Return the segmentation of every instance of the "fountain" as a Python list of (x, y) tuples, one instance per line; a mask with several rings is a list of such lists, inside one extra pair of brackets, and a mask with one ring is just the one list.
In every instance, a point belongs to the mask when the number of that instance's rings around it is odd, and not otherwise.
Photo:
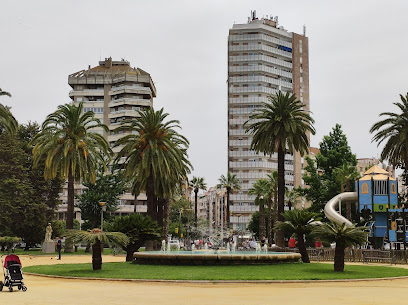
[(135, 252), (133, 256), (134, 258), (133, 262), (137, 264), (179, 265), (223, 265), (240, 264), (244, 265), (253, 264), (269, 264), (285, 262), (297, 262), (302, 256), (298, 253), (272, 252), (268, 252), (266, 244), (262, 247), (258, 242), (256, 245), (256, 251), (237, 251), (237, 244), (235, 240), (232, 244), (227, 243), (226, 247), (223, 246), (223, 237), (222, 232), (210, 232), (207, 234), (201, 234), (203, 240), (207, 240), (211, 245), (210, 249), (208, 243), (204, 243), (203, 249), (196, 249), (194, 243), (191, 247), (191, 251), (180, 251), (179, 246), (177, 251), (170, 252), (170, 242), (166, 244), (163, 240), (161, 251)]

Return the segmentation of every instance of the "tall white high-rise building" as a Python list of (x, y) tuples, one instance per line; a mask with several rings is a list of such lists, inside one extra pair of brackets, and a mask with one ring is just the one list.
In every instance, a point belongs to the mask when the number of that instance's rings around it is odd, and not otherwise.
[[(309, 88), (308, 39), (305, 35), (305, 27), (302, 34), (290, 33), (278, 24), (278, 17), (257, 18), (254, 10), (245, 24), (234, 24), (229, 31), (228, 44), (228, 169), (240, 179), (242, 189), (231, 194), (231, 223), (235, 229), (239, 228), (244, 229), (250, 221), (252, 213), (259, 209), (254, 204), (255, 196), (248, 195), (248, 190), (257, 179), (264, 178), (269, 173), (277, 169), (277, 152), (271, 156), (256, 153), (250, 150), (252, 137), (245, 132), (244, 124), (250, 117), (253, 110), (261, 106), (261, 102), (267, 101), (267, 97), (281, 91), (294, 93), (303, 102), (305, 110), (309, 110)], [(285, 157), (285, 183), (289, 190), (302, 184), (302, 176), (303, 158), (296, 152), (293, 156), (288, 153)]]

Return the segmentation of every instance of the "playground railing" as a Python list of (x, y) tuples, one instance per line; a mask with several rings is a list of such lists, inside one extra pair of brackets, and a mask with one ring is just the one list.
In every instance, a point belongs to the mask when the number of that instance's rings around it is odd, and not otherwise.
[[(374, 250), (360, 249), (347, 248), (345, 251), (345, 262), (361, 262), (386, 263), (384, 262), (399, 264), (408, 264), (408, 250)], [(307, 249), (309, 256), (310, 260), (315, 261), (333, 261), (334, 259), (335, 249), (329, 248), (322, 248), (318, 249), (312, 248)]]

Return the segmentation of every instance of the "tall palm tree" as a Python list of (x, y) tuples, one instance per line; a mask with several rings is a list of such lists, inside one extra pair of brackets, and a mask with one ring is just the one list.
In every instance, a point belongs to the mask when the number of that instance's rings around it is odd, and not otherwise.
[(137, 194), (142, 191), (146, 191), (148, 207), (147, 213), (152, 219), (158, 221), (161, 225), (164, 219), (158, 215), (163, 215), (163, 209), (168, 208), (168, 200), (178, 184), (190, 173), (192, 167), (187, 158), (187, 151), (189, 144), (188, 140), (175, 130), (181, 128), (178, 120), (171, 120), (164, 122), (169, 114), (165, 113), (163, 109), (156, 111), (152, 108), (148, 108), (139, 111), (139, 118), (124, 122), (117, 130), (127, 132), (131, 132), (116, 142), (116, 146), (122, 146), (121, 151), (117, 155), (116, 162), (120, 162), (121, 158), (125, 158), (123, 165), (125, 168), (124, 176), (133, 179), (133, 193)]
[(231, 173), (232, 172), (227, 172), (227, 176), (221, 175), (220, 179), (219, 180), (219, 184), (217, 185), (217, 189), (226, 189), (227, 197), (227, 208), (226, 212), (227, 216), (226, 218), (227, 220), (227, 227), (230, 227), (230, 193), (235, 190), (240, 190), (241, 188), (240, 182), (236, 175)]
[[(278, 173), (277, 171), (273, 171), (272, 173), (267, 175), (268, 183), (268, 216), (268, 242), (271, 243), (272, 241), (272, 222), (276, 223), (278, 220), (277, 198), (278, 194)], [(271, 206), (272, 202), (272, 195), (274, 199), (273, 202), (273, 214), (274, 221), (272, 221), (272, 215), (271, 210), (272, 210)], [(275, 234), (277, 232), (274, 232), (274, 236)]]
[[(5, 130), (5, 131), (11, 135), (15, 134), (16, 133), (18, 128), (18, 124), (16, 120), (10, 111), (9, 108), (1, 104), (0, 105), (0, 127)], [(0, 88), (0, 96), (6, 96), (11, 97), (11, 93), (4, 91)]]
[(289, 208), (289, 210), (291, 210), (293, 206), (298, 204), (300, 201), (299, 199), (300, 195), (296, 189), (294, 189), (290, 191), (287, 189), (285, 192), (285, 199)]
[(319, 219), (317, 219), (318, 214), (312, 212), (305, 209), (295, 209), (286, 211), (282, 215), (285, 221), (276, 223), (276, 228), (290, 234), (296, 234), (298, 242), (298, 247), (299, 251), (302, 256), (302, 261), (305, 263), (310, 263), (308, 255), (305, 244), (305, 235), (311, 233), (315, 226), (314, 222)]
[[(66, 228), (73, 229), (74, 201), (74, 181), (88, 180), (92, 183), (95, 183), (97, 170), (101, 164), (106, 171), (109, 158), (107, 158), (111, 153), (108, 142), (103, 136), (93, 131), (96, 126), (108, 131), (108, 127), (100, 122), (95, 116), (94, 112), (90, 111), (83, 113), (83, 102), (77, 106), (73, 105), (60, 105), (56, 111), (48, 116), (42, 125), (42, 131), (33, 138), (31, 144), (34, 145), (33, 152), (34, 166), (37, 167), (42, 156), (46, 156), (44, 176), (46, 180), (54, 179), (58, 174), (64, 179), (68, 179), (68, 194)], [(64, 251), (69, 252), (73, 250), (69, 243)]]
[(195, 194), (195, 226), (197, 229), (197, 224), (198, 206), (198, 193), (200, 189), (202, 190), (206, 190), (207, 188), (206, 184), (203, 177), (197, 177), (193, 176), (192, 180), (190, 182), (190, 187), (192, 187)]
[(265, 211), (264, 206), (265, 208), (265, 203), (268, 199), (268, 191), (270, 187), (267, 179), (265, 179), (261, 178), (256, 181), (248, 191), (249, 195), (256, 195), (255, 204), (259, 205), (259, 237), (261, 238), (265, 237)]
[[(307, 110), (303, 109), (305, 105), (300, 102), (295, 95), (288, 92), (284, 95), (280, 90), (277, 94), (269, 97), (269, 101), (262, 104), (262, 107), (255, 111), (249, 120), (244, 124), (251, 123), (245, 131), (253, 135), (251, 146), (252, 150), (263, 153), (266, 155), (272, 155), (276, 150), (278, 154), (278, 220), (282, 221), (283, 219), (281, 215), (284, 210), (285, 180), (284, 169), (284, 161), (286, 150), (293, 154), (296, 150), (303, 156), (309, 150), (309, 133), (315, 134), (315, 130), (313, 126), (314, 121)], [(284, 236), (282, 231), (278, 230), (276, 238), (278, 246), (284, 246)]]
[[(336, 178), (341, 184), (341, 191), (343, 194), (344, 190), (344, 184), (346, 184), (346, 191), (349, 192), (350, 190), (350, 182), (351, 182), (357, 179), (360, 175), (355, 166), (351, 165), (347, 164), (344, 164), (340, 167), (335, 169), (336, 177)], [(346, 209), (347, 219), (351, 221), (351, 202), (347, 202), (346, 205)]]
[(404, 168), (408, 168), (408, 92), (406, 96), (400, 95), (401, 102), (393, 103), (394, 105), (398, 107), (401, 113), (384, 112), (380, 114), (380, 117), (385, 116), (386, 118), (374, 124), (370, 129), (370, 133), (377, 133), (373, 136), (372, 141), (377, 141), (379, 146), (384, 140), (386, 142), (381, 154), (381, 158), (384, 160), (389, 160), (390, 163), (395, 166), (400, 166)]
[(95, 228), (90, 231), (72, 230), (67, 231), (67, 238), (71, 239), (75, 243), (79, 243), (83, 242), (88, 243), (92, 245), (92, 262), (93, 270), (102, 270), (102, 245), (104, 244), (121, 246), (125, 247), (129, 243), (129, 239), (124, 233), (118, 232), (105, 232), (97, 228)]
[(365, 243), (367, 239), (368, 232), (365, 231), (366, 227), (358, 227), (354, 226), (348, 227), (344, 224), (340, 225), (333, 223), (326, 223), (319, 225), (314, 229), (313, 234), (320, 238), (324, 241), (331, 242), (329, 243), (335, 242), (336, 244), (334, 262), (334, 271), (340, 272), (344, 271), (344, 266), (345, 248), (354, 245), (360, 245)]

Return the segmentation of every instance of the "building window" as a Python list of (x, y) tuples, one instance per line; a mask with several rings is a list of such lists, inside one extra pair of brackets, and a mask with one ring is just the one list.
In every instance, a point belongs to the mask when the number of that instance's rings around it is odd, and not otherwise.
[(388, 195), (389, 191), (389, 187), (388, 182), (387, 180), (383, 181), (385, 180), (381, 181), (372, 181), (374, 182), (374, 186), (373, 191), (374, 189), (374, 195)]

